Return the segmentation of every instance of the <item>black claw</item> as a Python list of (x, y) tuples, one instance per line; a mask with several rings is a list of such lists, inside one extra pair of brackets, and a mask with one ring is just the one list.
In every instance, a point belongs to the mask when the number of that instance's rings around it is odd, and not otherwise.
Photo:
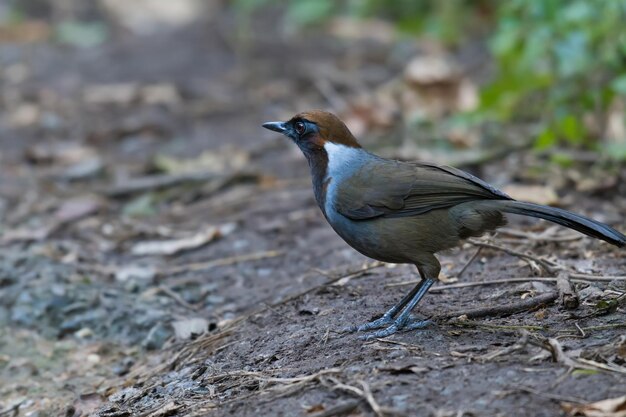
[(367, 341), (369, 340), (391, 336), (399, 331), (408, 331), (412, 330), (421, 329), (427, 326), (432, 323), (430, 320), (418, 320), (402, 323), (401, 320), (396, 320), (393, 324), (386, 328), (375, 332), (370, 333), (365, 335), (359, 336), (359, 339)]
[(384, 327), (394, 322), (392, 318), (387, 316), (383, 316), (371, 322), (366, 323), (361, 325), (348, 326), (343, 329), (344, 332), (360, 332), (380, 328)]

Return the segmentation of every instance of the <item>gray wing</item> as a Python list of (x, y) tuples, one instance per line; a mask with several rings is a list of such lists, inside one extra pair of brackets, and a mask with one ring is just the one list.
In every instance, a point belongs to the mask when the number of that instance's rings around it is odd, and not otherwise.
[(397, 161), (379, 160), (374, 163), (366, 164), (354, 175), (343, 181), (337, 190), (334, 204), (336, 211), (353, 220), (362, 220), (380, 217), (407, 217), (422, 214), (432, 210), (451, 207), (466, 202), (478, 200), (512, 200), (509, 196), (470, 174), (455, 168), (426, 163), (409, 163)]

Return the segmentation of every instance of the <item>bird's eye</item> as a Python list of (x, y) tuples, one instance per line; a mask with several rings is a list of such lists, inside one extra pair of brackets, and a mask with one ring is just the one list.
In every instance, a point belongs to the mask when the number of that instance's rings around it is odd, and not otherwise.
[(294, 126), (295, 130), (298, 135), (302, 135), (306, 130), (306, 125), (302, 122), (296, 122)]

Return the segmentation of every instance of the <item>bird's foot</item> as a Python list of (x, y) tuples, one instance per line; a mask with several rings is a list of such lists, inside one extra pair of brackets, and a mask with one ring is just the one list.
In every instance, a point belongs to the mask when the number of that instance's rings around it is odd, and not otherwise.
[(400, 330), (407, 331), (424, 328), (425, 327), (432, 323), (430, 320), (417, 320), (413, 319), (408, 321), (404, 323), (400, 320), (396, 320), (389, 326), (385, 328), (359, 337), (362, 340), (370, 340), (374, 339), (387, 337), (394, 334)]
[(342, 330), (345, 332), (360, 332), (385, 327), (395, 322), (391, 314), (385, 314), (377, 319), (371, 322), (366, 323), (361, 325), (355, 325), (346, 327)]

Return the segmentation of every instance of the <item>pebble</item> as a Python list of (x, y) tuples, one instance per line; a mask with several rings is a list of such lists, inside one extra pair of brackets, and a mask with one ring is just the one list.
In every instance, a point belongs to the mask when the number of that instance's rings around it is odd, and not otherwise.
[(101, 360), (101, 359), (100, 355), (93, 353), (87, 355), (87, 361), (90, 363), (94, 364), (98, 364)]
[(84, 339), (89, 338), (93, 336), (93, 331), (88, 327), (84, 327), (79, 330), (75, 332), (75, 336), (79, 338)]

